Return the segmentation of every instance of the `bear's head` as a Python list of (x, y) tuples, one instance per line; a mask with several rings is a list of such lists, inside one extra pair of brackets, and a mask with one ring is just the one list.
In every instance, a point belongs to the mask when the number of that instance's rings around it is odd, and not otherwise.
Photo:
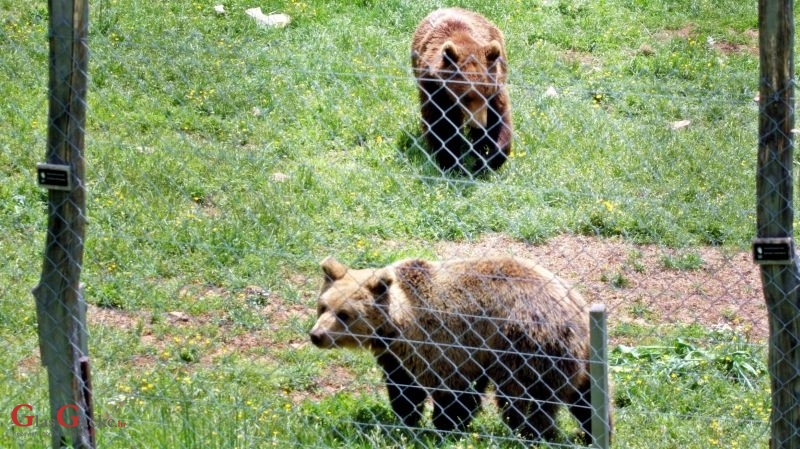
[(317, 312), (318, 318), (309, 335), (313, 344), (321, 348), (350, 348), (371, 347), (381, 338), (387, 336), (392, 326), (388, 313), (390, 300), (390, 289), (394, 279), (393, 273), (390, 268), (353, 270), (340, 263), (332, 257), (328, 257), (320, 263), (324, 274), (324, 282), (318, 301)]
[(432, 67), (434, 77), (443, 80), (443, 86), (461, 109), (464, 116), (464, 123), (473, 128), (486, 129), (491, 99), (500, 92), (506, 78), (507, 65), (504, 49), (501, 42), (493, 40), (484, 45), (477, 42), (467, 33), (454, 33), (441, 47), (441, 56), (438, 67)]

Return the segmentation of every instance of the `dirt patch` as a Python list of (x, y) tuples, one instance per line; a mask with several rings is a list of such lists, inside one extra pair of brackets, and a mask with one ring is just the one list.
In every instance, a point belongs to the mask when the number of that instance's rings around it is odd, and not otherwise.
[(712, 47), (726, 54), (744, 53), (753, 56), (759, 56), (759, 48), (758, 43), (734, 43), (726, 41), (720, 41), (714, 43)]
[(362, 394), (367, 393), (375, 395), (379, 394), (385, 390), (382, 382), (378, 381), (379, 375), (370, 376), (377, 380), (375, 383), (364, 382), (364, 378), (368, 374), (361, 372), (356, 372), (352, 369), (335, 364), (328, 364), (324, 370), (324, 374), (315, 377), (315, 382), (312, 388), (306, 389), (296, 389), (284, 392), (293, 404), (299, 404), (310, 399), (316, 402), (323, 398), (330, 397), (342, 392), (353, 392), (354, 381), (359, 380), (359, 390)]
[(670, 40), (674, 38), (683, 39), (688, 39), (696, 34), (695, 30), (696, 28), (695, 24), (690, 23), (678, 29), (667, 29), (656, 32), (654, 36), (657, 41), (666, 41)]
[(601, 58), (590, 53), (579, 51), (574, 49), (570, 49), (565, 51), (560, 55), (560, 59), (567, 64), (576, 64), (581, 66), (585, 70), (596, 72), (602, 70), (602, 62)]
[(759, 31), (756, 29), (750, 29), (743, 32), (746, 43), (733, 43), (722, 40), (714, 47), (725, 53), (745, 53), (754, 56), (759, 56)]
[[(704, 44), (724, 54), (733, 54), (742, 53), (754, 56), (759, 56), (758, 30), (751, 29), (745, 31), (739, 36), (735, 40), (744, 42), (734, 42), (722, 38), (716, 39), (714, 35), (706, 39)], [(654, 34), (654, 40), (663, 42), (675, 39), (696, 39), (698, 35), (695, 24), (689, 24), (679, 29), (663, 30)], [(647, 48), (651, 50), (649, 46)], [(639, 51), (642, 53), (648, 53)]]
[(638, 245), (618, 239), (603, 239), (592, 237), (566, 235), (554, 238), (541, 245), (533, 245), (513, 240), (501, 235), (489, 235), (476, 242), (443, 243), (436, 246), (436, 252), (443, 258), (466, 257), (479, 257), (499, 253), (538, 260), (544, 266), (575, 285), (590, 302), (605, 303), (609, 312), (609, 326), (630, 322), (655, 326), (678, 324), (698, 324), (708, 328), (719, 327), (736, 331), (753, 341), (765, 341), (768, 334), (767, 313), (761, 288), (759, 271), (747, 252), (737, 252), (715, 247), (676, 249), (653, 245)]

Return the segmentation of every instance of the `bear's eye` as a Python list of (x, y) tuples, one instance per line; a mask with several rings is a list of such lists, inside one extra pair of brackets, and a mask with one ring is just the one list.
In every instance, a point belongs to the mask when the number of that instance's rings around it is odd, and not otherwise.
[(341, 311), (336, 314), (337, 319), (342, 322), (347, 322), (349, 321), (351, 317), (349, 313), (347, 312)]

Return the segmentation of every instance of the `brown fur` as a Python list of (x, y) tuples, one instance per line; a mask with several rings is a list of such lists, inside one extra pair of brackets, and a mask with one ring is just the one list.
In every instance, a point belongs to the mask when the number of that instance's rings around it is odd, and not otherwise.
[(503, 34), (495, 25), (479, 14), (460, 8), (443, 8), (430, 13), (418, 26), (412, 39), (412, 63), (419, 90), (424, 139), (437, 162), (444, 171), (456, 170), (478, 174), (498, 169), (510, 155), (512, 132), (510, 101), (505, 86), (507, 71), (506, 54)]
[(320, 348), (350, 347), (370, 349), (383, 369), (393, 410), (407, 425), (416, 425), (420, 419), (424, 400), (431, 394), (435, 405), (433, 421), (437, 429), (465, 429), (481, 404), (480, 396), (491, 383), (505, 420), (512, 428), (533, 439), (552, 439), (557, 432), (554, 417), (559, 403), (567, 404), (588, 436), (591, 415), (587, 366), (588, 352), (588, 311), (581, 295), (546, 269), (528, 260), (505, 257), (435, 262), (408, 259), (380, 269), (352, 270), (330, 257), (321, 263), (325, 280), (318, 302), (318, 320), (310, 332), (311, 341)]

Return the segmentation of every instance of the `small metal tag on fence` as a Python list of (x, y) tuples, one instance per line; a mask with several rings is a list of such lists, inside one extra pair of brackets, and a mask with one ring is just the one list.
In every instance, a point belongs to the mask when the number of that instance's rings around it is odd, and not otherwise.
[(39, 163), (37, 166), (37, 177), (39, 186), (52, 190), (62, 190), (67, 191), (72, 190), (71, 173), (71, 167), (68, 165), (64, 165), (43, 163)]
[(753, 259), (756, 264), (765, 265), (787, 265), (793, 263), (795, 252), (795, 247), (793, 238), (787, 237), (785, 238), (756, 238), (753, 242)]

